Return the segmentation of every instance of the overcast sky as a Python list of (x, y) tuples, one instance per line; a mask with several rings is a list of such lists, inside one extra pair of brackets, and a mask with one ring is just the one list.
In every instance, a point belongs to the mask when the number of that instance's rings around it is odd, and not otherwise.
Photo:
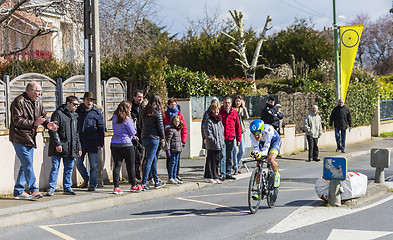
[[(268, 31), (268, 36), (283, 29), (292, 24), (296, 18), (312, 18), (316, 29), (322, 30), (324, 26), (331, 27), (333, 22), (333, 0), (234, 0), (154, 0), (158, 6), (158, 17), (162, 20), (161, 26), (166, 26), (168, 31), (172, 34), (179, 33), (183, 35), (186, 31), (188, 24), (187, 19), (196, 20), (203, 19), (207, 9), (209, 16), (218, 11), (220, 18), (224, 19), (230, 16), (228, 10), (240, 10), (244, 13), (243, 22), (246, 29), (252, 27), (257, 30), (261, 30), (268, 14), (272, 19), (272, 30)], [(387, 14), (392, 6), (392, 0), (336, 0), (336, 8), (338, 25), (345, 25), (359, 14), (366, 14), (373, 19), (379, 18), (381, 16)]]

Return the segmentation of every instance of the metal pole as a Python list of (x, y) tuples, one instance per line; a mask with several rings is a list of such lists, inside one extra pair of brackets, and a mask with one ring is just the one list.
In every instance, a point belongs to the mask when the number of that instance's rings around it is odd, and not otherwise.
[(334, 37), (334, 42), (335, 62), (335, 66), (336, 76), (335, 80), (336, 86), (336, 98), (337, 102), (341, 97), (340, 80), (340, 70), (338, 44), (338, 30), (336, 14), (336, 0), (333, 0), (333, 17)]
[(338, 207), (336, 206), (341, 206), (341, 198), (340, 185), (340, 181), (338, 180), (330, 180), (329, 191), (328, 202), (331, 206)]

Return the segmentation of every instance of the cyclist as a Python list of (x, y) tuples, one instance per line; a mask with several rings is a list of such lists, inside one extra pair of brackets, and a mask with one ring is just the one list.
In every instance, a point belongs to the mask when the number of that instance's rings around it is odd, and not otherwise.
[(264, 156), (267, 156), (267, 162), (271, 163), (271, 167), (274, 172), (275, 177), (274, 180), (274, 187), (279, 187), (280, 183), (280, 174), (278, 170), (278, 165), (275, 160), (280, 150), (281, 144), (281, 139), (279, 133), (269, 124), (265, 124), (262, 120), (258, 119), (253, 121), (250, 125), (251, 132), (250, 136), (254, 150), (250, 152), (250, 157), (256, 157), (256, 159), (260, 159)]

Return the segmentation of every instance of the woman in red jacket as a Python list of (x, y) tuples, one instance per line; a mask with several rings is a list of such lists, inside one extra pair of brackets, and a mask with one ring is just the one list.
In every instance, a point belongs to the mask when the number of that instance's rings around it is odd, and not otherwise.
[[(185, 121), (184, 117), (180, 112), (179, 106), (177, 104), (177, 100), (173, 98), (170, 98), (167, 103), (167, 109), (165, 112), (163, 123), (166, 131), (170, 126), (170, 121), (173, 116), (178, 115), (180, 118), (183, 126), (182, 127), (180, 131), (181, 133), (182, 146), (184, 150), (187, 138), (187, 130)], [(182, 180), (179, 175), (180, 158), (179, 157), (179, 162), (177, 166), (177, 172), (176, 176), (179, 181), (183, 181)], [(168, 153), (167, 155), (167, 159), (166, 164), (169, 175), (169, 167), (170, 159)]]

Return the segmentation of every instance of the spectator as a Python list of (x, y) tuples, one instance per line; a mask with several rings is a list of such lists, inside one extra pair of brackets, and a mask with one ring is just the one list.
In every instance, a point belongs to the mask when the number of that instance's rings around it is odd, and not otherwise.
[(241, 95), (237, 95), (234, 99), (232, 103), (232, 107), (238, 112), (241, 128), (242, 136), (239, 147), (238, 146), (239, 151), (236, 151), (236, 146), (234, 149), (234, 154), (233, 158), (234, 162), (233, 161), (234, 166), (233, 167), (234, 171), (234, 175), (240, 174), (241, 172), (239, 169), (239, 164), (243, 156), (244, 152), (244, 144), (243, 146), (244, 139), (244, 135), (243, 135), (246, 130), (244, 120), (248, 119), (249, 115), (247, 109), (245, 105), (245, 102)]
[(162, 113), (162, 102), (159, 93), (154, 93), (151, 97), (146, 107), (141, 111), (139, 124), (140, 124), (141, 131), (142, 143), (146, 151), (146, 163), (144, 167), (143, 174), (142, 182), (144, 190), (152, 190), (147, 184), (147, 182), (150, 171), (152, 171), (153, 176), (155, 183), (155, 188), (160, 188), (166, 184), (159, 180), (157, 174), (157, 157), (156, 155), (160, 141), (164, 141), (165, 137), (164, 133), (164, 129)]
[(349, 131), (351, 131), (352, 127), (352, 121), (351, 116), (349, 110), (345, 105), (344, 107), (344, 102), (343, 98), (338, 100), (338, 105), (333, 109), (331, 113), (329, 126), (333, 126), (333, 122), (334, 124), (335, 132), (335, 136), (337, 147), (336, 152), (340, 151), (340, 149), (342, 153), (346, 153), (345, 152), (346, 129), (349, 124)]
[(220, 172), (223, 179), (235, 180), (236, 178), (232, 176), (231, 172), (232, 170), (232, 163), (233, 153), (235, 146), (239, 146), (242, 138), (241, 127), (238, 112), (232, 108), (232, 98), (228, 97), (224, 99), (224, 103), (220, 110), (220, 114), (222, 118), (222, 122), (224, 127), (225, 147), (225, 161), (224, 158), (221, 161)]
[(219, 180), (218, 171), (218, 165), (222, 157), (222, 149), (224, 149), (225, 143), (224, 132), (224, 128), (221, 119), (220, 111), (220, 107), (217, 101), (212, 101), (212, 102), (209, 108), (208, 118), (205, 122), (205, 126), (203, 128), (204, 134), (206, 137), (204, 141), (206, 146), (207, 154), (205, 166), (204, 176), (206, 183), (216, 183), (220, 184), (223, 183)]
[(170, 155), (170, 159), (168, 179), (168, 183), (175, 184), (179, 184), (183, 183), (182, 181), (178, 179), (178, 168), (180, 153), (181, 153), (184, 146), (182, 140), (181, 135), (181, 131), (183, 127), (183, 124), (179, 115), (173, 115), (171, 119), (170, 126), (166, 131), (166, 140), (169, 146)]
[(144, 107), (142, 103), (143, 103), (143, 94), (142, 90), (136, 90), (134, 93), (133, 98), (131, 101), (132, 105), (131, 112), (131, 117), (134, 121), (137, 127), (137, 131), (136, 135), (138, 138), (138, 140), (134, 139), (132, 140), (133, 146), (134, 144), (135, 158), (135, 172), (137, 181), (141, 182), (142, 174), (141, 167), (143, 152), (143, 148), (141, 142), (141, 130), (139, 127), (140, 113), (141, 111)]
[(322, 134), (322, 123), (321, 118), (318, 113), (318, 106), (313, 104), (311, 112), (305, 117), (304, 124), (304, 128), (306, 132), (306, 136), (309, 148), (309, 151), (308, 158), (307, 162), (316, 161), (321, 161), (318, 157), (319, 152), (318, 147), (318, 139)]
[[(10, 106), (11, 118), (9, 133), (9, 141), (12, 142), (14, 148), (21, 165), (19, 169), (13, 193), (14, 199), (37, 199), (43, 197), (35, 183), (36, 179), (33, 167), (33, 158), (34, 148), (36, 148), (36, 138), (38, 126), (42, 125), (47, 128), (54, 131), (58, 128), (55, 122), (49, 122), (46, 118), (46, 112), (43, 108), (43, 104), (39, 99), (43, 90), (37, 81), (32, 81), (26, 85), (26, 91), (14, 99)], [(25, 193), (25, 186), (26, 182), (31, 194)]]
[(272, 125), (277, 132), (279, 128), (279, 120), (283, 118), (283, 115), (281, 114), (277, 114), (277, 112), (275, 108), (274, 107), (275, 99), (273, 96), (269, 96), (266, 103), (265, 107), (262, 109), (261, 116), (261, 120), (265, 121), (264, 122), (264, 123)]
[[(81, 188), (85, 188), (88, 187), (88, 191), (94, 191), (97, 187), (98, 172), (97, 163), (97, 159), (98, 151), (102, 149), (104, 145), (105, 131), (105, 127), (104, 123), (103, 116), (100, 110), (93, 105), (93, 100), (96, 100), (92, 92), (85, 92), (83, 99), (82, 97), (83, 103), (77, 108), (76, 112), (78, 115), (78, 131), (82, 149), (82, 155), (77, 158), (76, 166), (81, 175), (84, 180), (83, 185), (82, 183)], [(86, 153), (88, 156), (90, 167), (90, 171), (88, 172), (84, 164), (84, 160)]]
[(50, 138), (48, 154), (51, 158), (52, 163), (52, 167), (49, 178), (49, 189), (45, 196), (53, 196), (57, 185), (57, 180), (61, 157), (63, 160), (63, 194), (70, 195), (75, 195), (76, 193), (72, 189), (72, 173), (76, 157), (80, 157), (82, 153), (81, 145), (78, 130), (78, 114), (75, 112), (79, 104), (77, 96), (68, 96), (66, 99), (66, 104), (59, 106), (51, 116), (51, 121), (56, 121), (59, 127), (56, 131), (49, 131)]
[(120, 176), (120, 171), (123, 160), (124, 159), (126, 163), (128, 173), (129, 181), (131, 184), (131, 192), (141, 191), (144, 188), (140, 185), (137, 185), (136, 181), (135, 170), (135, 155), (134, 148), (131, 141), (135, 138), (137, 139), (136, 132), (136, 127), (133, 122), (130, 115), (131, 107), (131, 103), (127, 101), (122, 101), (118, 106), (113, 115), (112, 119), (113, 125), (113, 134), (111, 144), (111, 151), (115, 166), (113, 172), (114, 194), (123, 194), (123, 191), (119, 188)]
[(276, 104), (274, 107), (277, 113), (277, 117), (281, 120), (279, 120), (279, 125), (277, 131), (280, 135), (284, 134), (282, 132), (282, 121), (284, 120), (282, 120), (284, 116), (282, 112), (281, 113), (282, 108), (281, 104)]
[[(181, 138), (182, 148), (184, 148), (187, 140), (187, 130), (184, 116), (181, 113), (177, 104), (177, 102), (174, 98), (170, 98), (167, 103), (167, 109), (165, 112), (165, 116), (163, 122), (166, 131), (170, 126), (170, 122), (172, 117), (176, 115), (180, 117), (182, 123), (181, 134)], [(176, 171), (177, 171), (176, 177), (177, 176), (179, 182), (183, 181), (182, 180), (179, 176), (180, 161), (180, 157), (179, 160)], [(167, 159), (166, 164), (169, 175), (170, 169), (170, 158), (167, 154)]]
[[(202, 144), (202, 148), (205, 149), (205, 141), (204, 141), (206, 138), (204, 134), (204, 126), (206, 121), (209, 117), (209, 115), (208, 115), (211, 111), (211, 104), (208, 109), (205, 112), (203, 116), (203, 118), (201, 124), (202, 142), (203, 140)], [(219, 106), (219, 101), (217, 97), (213, 97), (211, 101), (211, 103), (212, 105), (215, 101)]]

